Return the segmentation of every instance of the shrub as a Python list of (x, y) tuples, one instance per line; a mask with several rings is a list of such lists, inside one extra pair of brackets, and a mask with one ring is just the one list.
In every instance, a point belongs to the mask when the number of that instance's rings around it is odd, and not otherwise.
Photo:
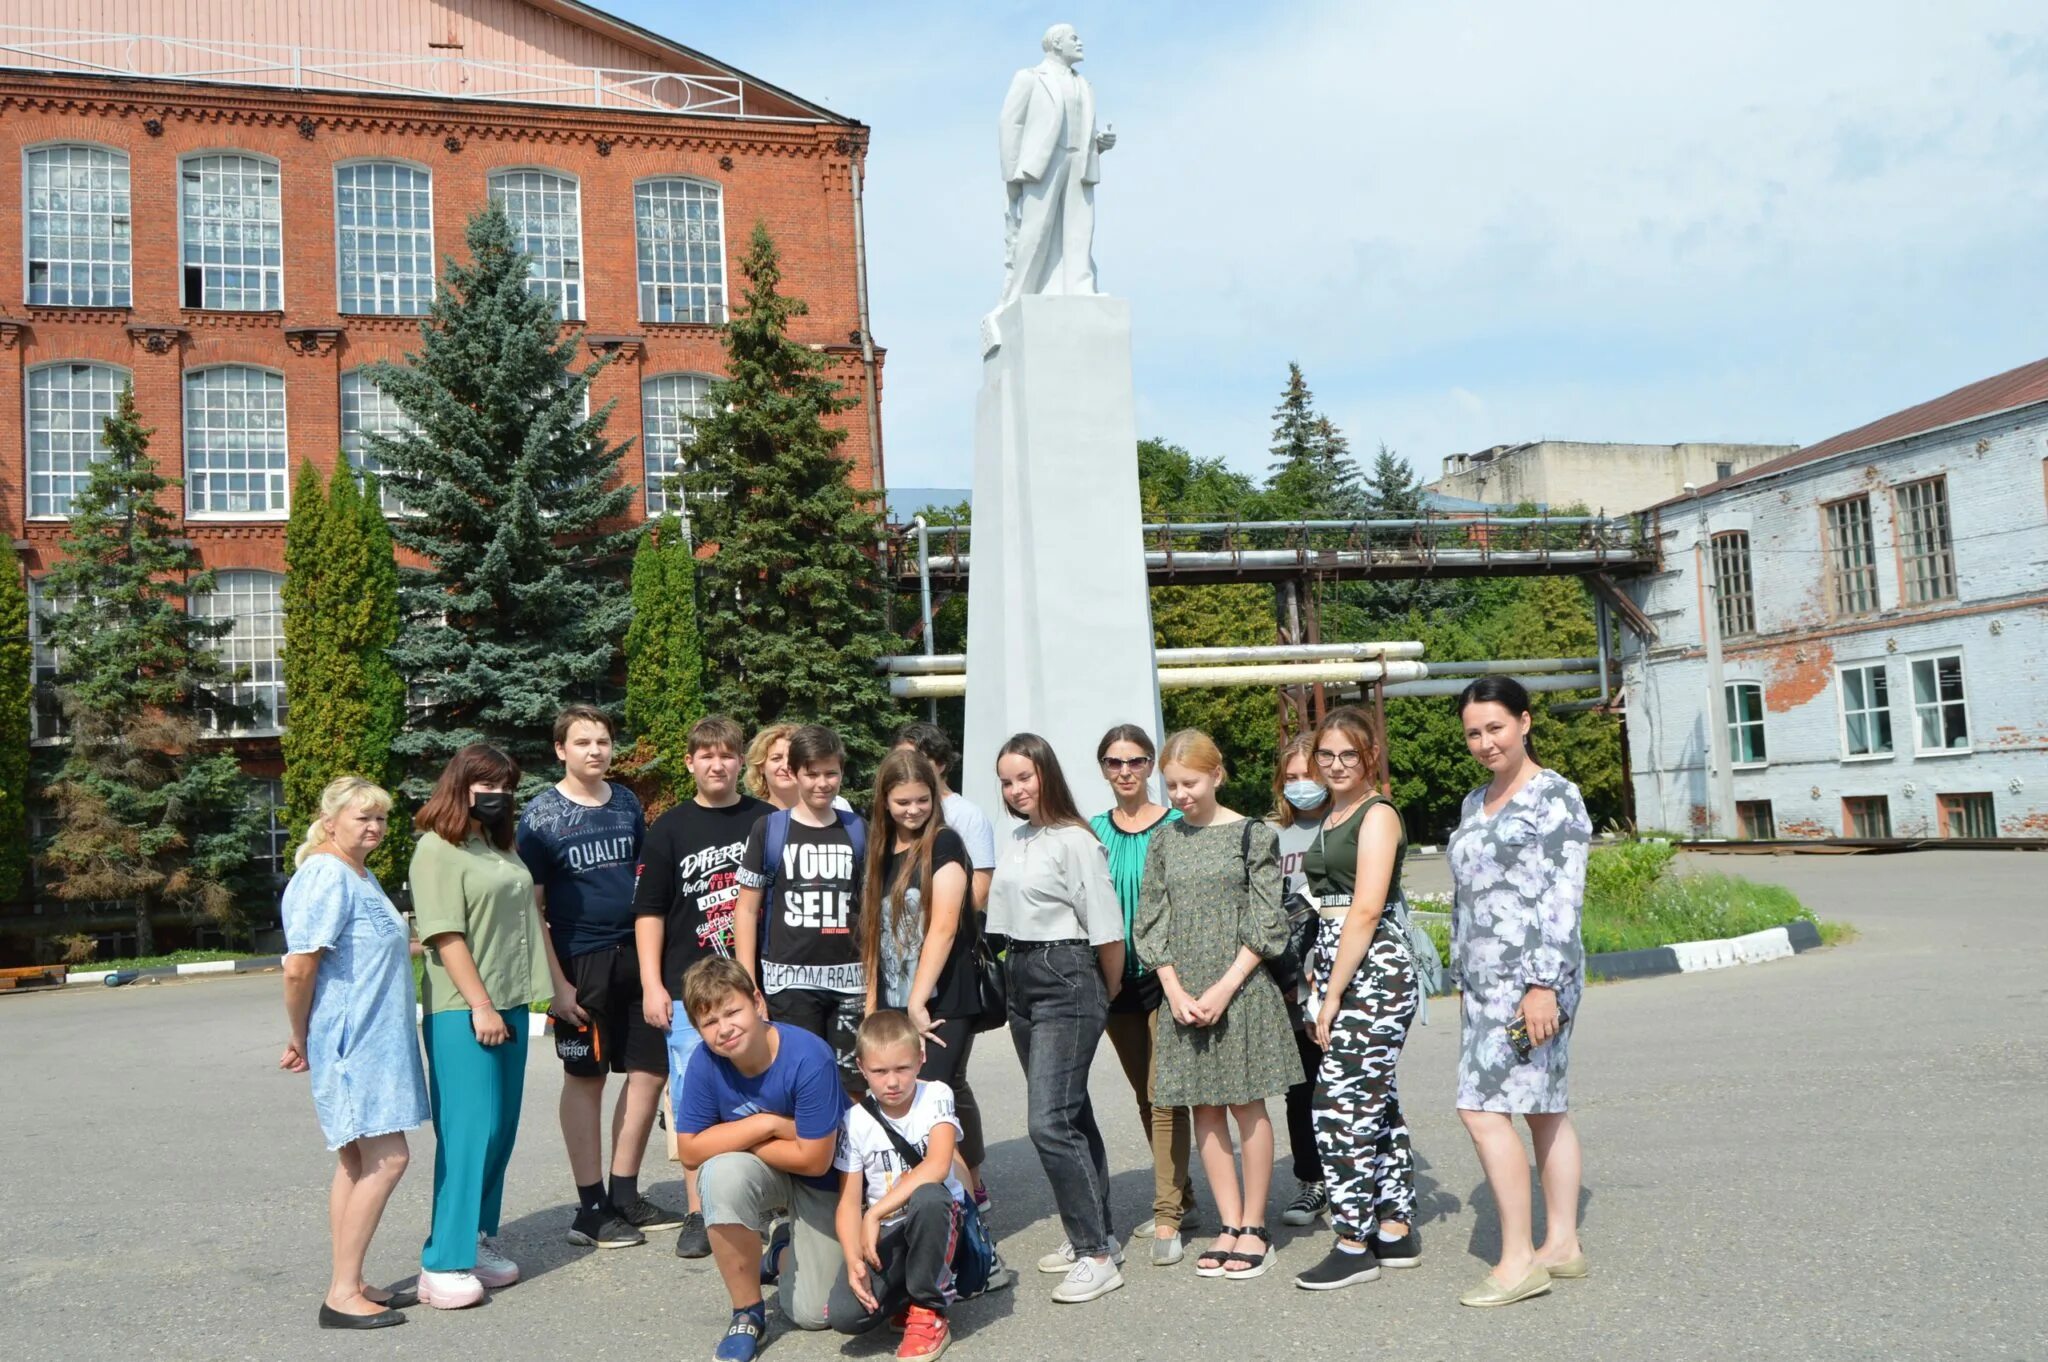
[(1630, 841), (1594, 850), (1588, 860), (1585, 899), (1589, 915), (1596, 908), (1616, 907), (1637, 902), (1652, 891), (1676, 855), (1675, 847), (1665, 841)]

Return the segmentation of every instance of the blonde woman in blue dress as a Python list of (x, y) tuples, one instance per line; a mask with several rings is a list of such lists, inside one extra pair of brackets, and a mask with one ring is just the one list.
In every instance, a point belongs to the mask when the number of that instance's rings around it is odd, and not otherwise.
[[(1453, 962), (1464, 998), (1457, 1104), (1500, 1210), (1501, 1259), (1487, 1277), (1460, 1299), (1467, 1306), (1501, 1306), (1546, 1293), (1555, 1279), (1584, 1277), (1588, 1270), (1576, 1229), (1583, 1164), (1579, 1140), (1567, 1109), (1569, 1043), (1583, 988), (1584, 958), (1579, 924), (1592, 826), (1576, 786), (1538, 763), (1528, 738), (1531, 719), (1526, 689), (1510, 678), (1495, 676), (1468, 685), (1457, 702), (1469, 752), (1492, 774), (1488, 784), (1468, 794), (1446, 852), (1454, 883)], [(1530, 1128), (1547, 1211), (1547, 1236), (1535, 1245), (1529, 1163), (1512, 1118), (1519, 1113)], [(1516, 1023), (1526, 1028), (1526, 1046), (1517, 1047)]]
[(323, 789), (318, 813), (297, 853), (281, 907), (288, 951), (283, 961), (285, 1005), (291, 1032), (279, 1068), (309, 1075), (316, 1114), (338, 1163), (329, 1199), (333, 1276), (317, 1318), (324, 1329), (373, 1329), (406, 1322), (398, 1308), (418, 1303), (416, 1293), (391, 1293), (370, 1286), (361, 1275), (369, 1243), (410, 1158), (405, 1132), (428, 1121), (428, 1102), (415, 1024), (415, 997), (407, 927), (364, 862), (385, 837), (392, 796), (365, 779), (342, 776)]

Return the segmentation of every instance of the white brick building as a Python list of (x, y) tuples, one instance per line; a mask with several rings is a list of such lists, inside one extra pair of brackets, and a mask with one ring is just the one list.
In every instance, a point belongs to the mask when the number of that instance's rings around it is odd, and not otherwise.
[[(1655, 508), (1665, 570), (1627, 586), (1658, 634), (1653, 642), (1624, 631), (1623, 660), (1631, 770), (1639, 826), (1755, 836), (2048, 837), (2048, 359), (1983, 381), (1751, 469)], [(1733, 825), (1717, 829), (1708, 766), (1708, 714), (1722, 724), (1731, 772)], [(1703, 625), (1708, 580), (1718, 580), (1724, 695), (1709, 696)]]

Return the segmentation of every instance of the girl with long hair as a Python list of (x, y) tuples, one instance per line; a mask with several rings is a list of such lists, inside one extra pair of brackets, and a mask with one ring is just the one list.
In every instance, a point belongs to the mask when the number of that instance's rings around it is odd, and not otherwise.
[(1330, 793), (1330, 805), (1302, 867), (1322, 920), (1310, 968), (1309, 1014), (1315, 1041), (1323, 1051), (1312, 1108), (1336, 1242), (1323, 1260), (1294, 1278), (1303, 1289), (1331, 1290), (1373, 1280), (1384, 1266), (1413, 1267), (1420, 1263), (1419, 1237), (1414, 1229), (1415, 1169), (1409, 1134), (1401, 1112), (1394, 1079), (1407, 1032), (1419, 1005), (1419, 985), (1405, 930), (1406, 909), (1399, 882), (1406, 837), (1396, 808), (1376, 789), (1379, 749), (1373, 726), (1361, 711), (1343, 707), (1328, 714), (1316, 731), (1313, 760)]
[[(1500, 1212), (1501, 1260), (1461, 1302), (1470, 1306), (1501, 1306), (1549, 1291), (1552, 1281), (1588, 1275), (1577, 1224), (1583, 1153), (1568, 1108), (1568, 1050), (1585, 980), (1581, 912), (1592, 827), (1577, 786), (1538, 761), (1529, 738), (1531, 719), (1528, 691), (1512, 678), (1491, 675), (1467, 686), (1456, 701), (1469, 752), (1491, 778), (1463, 799), (1460, 822), (1445, 847), (1453, 881), (1453, 962), (1463, 997), (1457, 1104)], [(1519, 1113), (1529, 1127), (1546, 1208), (1547, 1235), (1540, 1246), (1533, 1243), (1530, 1164), (1512, 1120)]]
[(1121, 986), (1125, 951), (1123, 919), (1102, 847), (1079, 814), (1055, 753), (1041, 736), (1022, 732), (1003, 744), (996, 763), (1002, 796), (1010, 813), (1022, 821), (1000, 853), (990, 896), (988, 931), (1009, 939), (1006, 967), (1009, 1028), (1027, 1082), (1027, 1125), (1050, 1183), (1067, 1237), (1060, 1249), (1040, 1260), (1041, 1271), (1065, 1273), (1053, 1300), (1067, 1304), (1093, 1300), (1121, 1287), (1121, 1249), (1110, 1225), (1109, 1174), (1104, 1144), (1088, 1096), (1089, 1066), (1103, 1032), (1108, 1005)]
[(972, 956), (979, 926), (968, 906), (972, 872), (969, 853), (958, 833), (945, 825), (939, 801), (941, 785), (933, 764), (914, 747), (893, 750), (880, 764), (874, 786), (860, 922), (861, 950), (867, 983), (866, 1012), (903, 1011), (924, 1041), (924, 1060), (918, 1077), (950, 1086), (962, 1129), (958, 1156), (968, 1171), (967, 1190), (974, 1191), (985, 1154), (981, 1116), (967, 1076), (979, 1003)]

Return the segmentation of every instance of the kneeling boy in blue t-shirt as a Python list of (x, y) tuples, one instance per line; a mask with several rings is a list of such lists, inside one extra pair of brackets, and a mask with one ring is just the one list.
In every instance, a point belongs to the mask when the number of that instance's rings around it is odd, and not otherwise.
[[(679, 1158), (699, 1167), (699, 1189), (714, 1260), (730, 1296), (733, 1315), (715, 1356), (721, 1362), (753, 1362), (766, 1325), (761, 1283), (779, 1280), (783, 1311), (800, 1329), (824, 1329), (831, 1290), (844, 1265), (834, 1223), (839, 1193), (832, 1166), (845, 1099), (831, 1047), (805, 1030), (766, 1021), (763, 1001), (746, 972), (732, 959), (713, 957), (698, 961), (684, 975), (682, 1002), (705, 1044), (691, 1056), (676, 1113)], [(779, 1233), (765, 1262), (759, 1256), (759, 1234), (784, 1210), (794, 1221), (787, 1252)]]

